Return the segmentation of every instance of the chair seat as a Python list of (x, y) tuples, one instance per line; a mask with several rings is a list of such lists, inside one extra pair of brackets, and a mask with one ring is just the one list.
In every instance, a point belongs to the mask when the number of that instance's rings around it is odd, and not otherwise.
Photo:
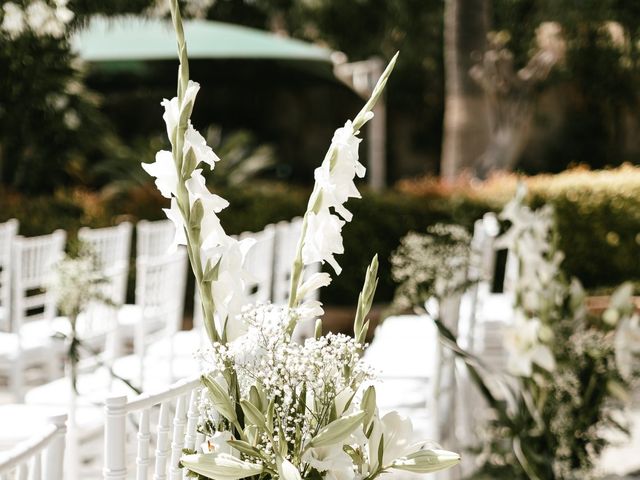
[(152, 357), (159, 357), (166, 358), (172, 346), (173, 350), (174, 357), (186, 357), (193, 358), (194, 353), (199, 349), (208, 346), (209, 342), (204, 331), (196, 329), (190, 330), (182, 330), (175, 333), (170, 339), (166, 338), (153, 343), (148, 348), (146, 354)]
[[(41, 406), (21, 404), (7, 404), (0, 406), (0, 444), (0, 451), (8, 450), (20, 442), (26, 440), (41, 429), (46, 424), (49, 417), (63, 413), (67, 413), (67, 406)], [(91, 406), (79, 406), (76, 410), (76, 421), (80, 440), (92, 438), (101, 431), (104, 422), (102, 408)]]
[[(77, 387), (79, 394), (77, 398), (77, 405), (82, 406), (98, 406), (102, 405), (107, 395), (112, 394), (119, 394), (131, 396), (137, 395), (134, 391), (121, 381), (112, 378), (106, 370), (101, 368), (94, 372), (79, 375), (77, 383)], [(53, 405), (65, 407), (70, 403), (71, 394), (69, 380), (65, 377), (50, 382), (31, 389), (27, 393), (25, 397), (25, 403), (28, 405)]]
[[(193, 356), (174, 356), (173, 361), (169, 364), (168, 354), (165, 350), (165, 355), (145, 355), (144, 374), (144, 390), (157, 386), (166, 386), (181, 378), (197, 375), (200, 371), (199, 365)], [(133, 384), (137, 385), (141, 366), (139, 356), (133, 354), (116, 359), (113, 364), (112, 368), (115, 374), (132, 382)], [(160, 353), (160, 347), (157, 352)]]
[(19, 344), (18, 336), (14, 333), (0, 332), (0, 362), (4, 361), (13, 360), (21, 350), (26, 357), (26, 361), (36, 358), (46, 358), (53, 350), (60, 343), (56, 343), (51, 336), (22, 334), (22, 345)]

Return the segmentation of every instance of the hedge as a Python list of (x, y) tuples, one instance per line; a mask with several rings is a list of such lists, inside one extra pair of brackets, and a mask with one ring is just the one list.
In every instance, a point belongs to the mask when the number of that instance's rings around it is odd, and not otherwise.
[[(561, 247), (567, 254), (564, 266), (567, 272), (580, 278), (588, 288), (612, 286), (626, 280), (640, 280), (640, 168), (626, 166), (615, 170), (599, 171), (572, 170), (555, 176), (538, 176), (524, 179), (530, 186), (532, 204), (552, 203), (556, 208)], [(380, 261), (380, 281), (376, 301), (383, 302), (391, 301), (394, 286), (390, 277), (388, 258), (403, 235), (412, 230), (420, 231), (437, 222), (454, 222), (470, 228), (474, 220), (489, 210), (497, 211), (512, 195), (519, 177), (510, 175), (491, 179), (479, 185), (469, 182), (447, 185), (428, 179), (401, 182), (394, 190), (379, 194), (363, 190), (363, 200), (351, 200), (347, 206), (354, 213), (354, 220), (343, 228), (346, 255), (338, 256), (344, 272), (323, 292), (323, 300), (328, 304), (354, 304), (361, 286), (366, 267), (374, 254), (378, 253)], [(112, 224), (124, 219), (132, 220), (162, 218), (161, 208), (166, 203), (151, 186), (134, 188), (124, 196), (108, 198), (92, 192), (59, 190), (53, 197), (26, 198), (18, 194), (5, 192), (0, 195), (0, 220), (15, 217), (21, 221), (20, 232), (27, 235), (47, 233), (56, 228), (64, 228), (73, 233), (82, 225), (97, 227)], [(258, 230), (268, 223), (289, 219), (304, 212), (309, 189), (286, 185), (255, 184), (245, 188), (228, 189), (218, 192), (231, 202), (231, 207), (220, 216), (229, 234)]]

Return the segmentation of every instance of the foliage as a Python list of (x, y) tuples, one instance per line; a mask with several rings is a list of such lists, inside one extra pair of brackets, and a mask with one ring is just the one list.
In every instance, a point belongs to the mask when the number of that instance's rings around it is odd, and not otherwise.
[(637, 349), (629, 338), (629, 325), (637, 326), (630, 285), (623, 285), (613, 294), (609, 307), (601, 316), (588, 313), (585, 304), (585, 294), (577, 280), (569, 281), (558, 267), (564, 255), (553, 245), (552, 210), (548, 208), (533, 211), (523, 204), (523, 191), (519, 190), (517, 196), (503, 210), (502, 217), (512, 225), (500, 240), (514, 254), (518, 264), (518, 275), (515, 280), (513, 318), (504, 337), (504, 345), (508, 355), (507, 368), (509, 376), (499, 380), (503, 394), (496, 396), (487, 386), (484, 368), (480, 370), (481, 359), (476, 360), (458, 347), (452, 334), (440, 322), (439, 327), (447, 344), (466, 360), (472, 376), (494, 412), (481, 440), (485, 453), (480, 475), (491, 474), (520, 479), (574, 479), (591, 478), (594, 464), (607, 442), (602, 436), (603, 429), (627, 431), (618, 419), (637, 370), (628, 365)]

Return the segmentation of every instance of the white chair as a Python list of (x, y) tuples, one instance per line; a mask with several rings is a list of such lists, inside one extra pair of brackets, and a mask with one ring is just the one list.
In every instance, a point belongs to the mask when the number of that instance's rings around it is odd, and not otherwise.
[(275, 238), (275, 227), (272, 225), (267, 225), (262, 231), (255, 233), (249, 232), (245, 232), (240, 235), (240, 240), (251, 238), (255, 240), (255, 243), (247, 254), (244, 265), (246, 270), (251, 276), (252, 280), (247, 287), (247, 303), (267, 302), (271, 300), (272, 281), (273, 273)]
[[(302, 230), (303, 222), (303, 218), (297, 217), (288, 222), (279, 222), (276, 226), (275, 251), (273, 274), (273, 284), (272, 303), (280, 305), (284, 305), (288, 303), (289, 299), (291, 275), (293, 262)], [(294, 338), (300, 341), (313, 336), (315, 326), (312, 318), (298, 325), (294, 333)], [(321, 270), (321, 263), (316, 263), (305, 268), (304, 278), (308, 278)], [(309, 294), (306, 300), (319, 300), (320, 290), (315, 290)]]
[(14, 239), (18, 232), (19, 222), (15, 219), (12, 219), (0, 224), (0, 331), (10, 331), (11, 293), (11, 276), (12, 254), (12, 248)]
[(10, 387), (17, 399), (21, 399), (23, 394), (25, 369), (40, 365), (48, 378), (56, 374), (60, 365), (55, 361), (56, 345), (52, 338), (54, 331), (51, 324), (55, 314), (56, 299), (47, 290), (48, 277), (54, 264), (62, 257), (66, 236), (65, 231), (59, 230), (51, 234), (28, 238), (18, 236), (14, 239), (12, 277), (12, 306), (11, 333), (0, 332), (0, 372), (9, 376)]
[(118, 226), (94, 229), (83, 227), (78, 232), (78, 239), (89, 247), (98, 260), (99, 267), (108, 281), (108, 289), (106, 293), (109, 299), (118, 305), (124, 304), (126, 299), (126, 292), (130, 258), (132, 227), (130, 222), (122, 222)]
[(275, 239), (275, 251), (273, 277), (273, 284), (272, 303), (280, 305), (288, 304), (289, 296), (292, 265), (297, 249), (299, 239), (302, 229), (303, 218), (297, 217), (288, 222), (284, 221), (276, 224)]
[(423, 438), (435, 439), (437, 435), (436, 415), (432, 392), (436, 371), (437, 359), (436, 355), (438, 338), (435, 326), (429, 318), (423, 315), (404, 315), (385, 318), (384, 322), (376, 328), (374, 338), (370, 346), (365, 350), (364, 357), (365, 361), (374, 368), (380, 381), (380, 387), (376, 389), (378, 406), (382, 414), (394, 409), (417, 420), (414, 427), (423, 434)]
[[(187, 274), (187, 254), (185, 248), (179, 248), (177, 252), (159, 257), (139, 257), (136, 262), (136, 287), (135, 291), (136, 301), (135, 305), (125, 305), (120, 312), (120, 325), (130, 329), (133, 333), (134, 354), (115, 360), (113, 368), (118, 374), (135, 382), (142, 387), (146, 381), (145, 367), (147, 363), (152, 363), (157, 371), (162, 370), (166, 383), (172, 383), (177, 369), (174, 363), (175, 355), (173, 338), (181, 329), (184, 312), (184, 304)], [(164, 370), (158, 368), (158, 355), (152, 355), (147, 358), (151, 345), (161, 341), (162, 348), (158, 349), (167, 366)], [(196, 368), (195, 360), (187, 363), (187, 369)]]
[(169, 220), (163, 220), (153, 221), (141, 220), (136, 225), (136, 257), (154, 257), (166, 255), (169, 248), (173, 241), (175, 234), (175, 225)]
[(66, 425), (66, 415), (52, 416), (45, 428), (32, 437), (20, 443), (9, 451), (0, 453), (0, 479), (59, 480), (63, 479), (63, 472)]
[[(177, 466), (184, 448), (200, 451), (200, 446), (204, 440), (204, 436), (196, 430), (199, 416), (198, 405), (200, 390), (200, 382), (198, 378), (182, 381), (154, 394), (144, 394), (130, 401), (124, 395), (107, 398), (105, 406), (105, 432), (103, 480), (123, 480), (131, 478), (138, 480), (147, 480), (151, 472), (154, 479), (165, 479), (176, 480), (185, 478), (185, 472)], [(137, 416), (133, 422), (127, 422), (127, 417)], [(134, 432), (129, 431), (133, 425), (138, 425)], [(153, 438), (155, 447), (151, 453)]]

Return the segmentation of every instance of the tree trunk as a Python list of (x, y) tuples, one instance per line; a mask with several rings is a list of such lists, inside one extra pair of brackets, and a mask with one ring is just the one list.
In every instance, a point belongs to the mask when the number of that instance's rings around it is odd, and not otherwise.
[(489, 24), (489, 0), (445, 0), (444, 27), (445, 97), (444, 130), (441, 163), (441, 175), (446, 180), (452, 180), (465, 171), (475, 175), (480, 157), (487, 147), (489, 136), (489, 114), (484, 92), (470, 77), (469, 72), (473, 64), (472, 54), (484, 52)]

